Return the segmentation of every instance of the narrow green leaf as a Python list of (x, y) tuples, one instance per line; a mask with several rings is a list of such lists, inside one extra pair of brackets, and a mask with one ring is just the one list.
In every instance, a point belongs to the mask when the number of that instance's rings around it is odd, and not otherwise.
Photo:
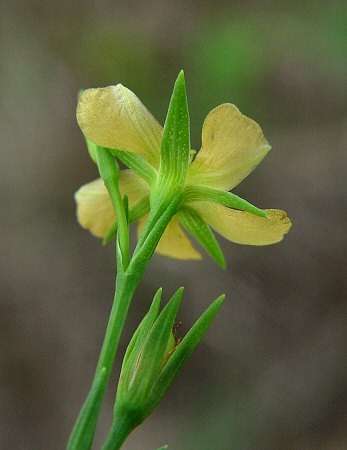
[(230, 192), (223, 191), (218, 189), (205, 186), (192, 185), (187, 187), (184, 193), (185, 202), (200, 201), (209, 201), (217, 203), (230, 208), (246, 211), (255, 215), (262, 217), (267, 217), (267, 213), (263, 210), (253, 205), (247, 201), (236, 195)]
[(184, 206), (176, 215), (179, 221), (190, 234), (204, 247), (207, 252), (212, 258), (221, 268), (226, 269), (226, 261), (220, 246), (214, 234), (211, 229), (203, 220), (198, 213), (191, 208)]
[(145, 159), (139, 155), (134, 153), (122, 150), (114, 150), (110, 149), (111, 152), (128, 167), (131, 169), (147, 182), (150, 186), (157, 178), (157, 170)]
[(198, 344), (210, 325), (223, 303), (226, 295), (221, 295), (215, 300), (196, 322), (173, 353), (161, 372), (155, 384), (149, 393), (148, 396), (149, 407), (151, 411), (158, 405), (165, 393), (170, 386), (181, 369)]
[(104, 385), (106, 381), (106, 369), (104, 366), (98, 375), (95, 379), (90, 392), (82, 408), (79, 416), (71, 435), (67, 446), (67, 450), (89, 450), (92, 444), (97, 422), (99, 410), (103, 395), (104, 389)]
[(113, 206), (115, 210), (118, 222), (118, 242), (119, 254), (121, 258), (121, 263), (123, 270), (126, 270), (130, 260), (129, 235), (128, 223), (123, 201), (119, 187), (119, 167), (115, 158), (109, 150), (105, 148), (97, 147), (96, 155), (97, 157), (97, 163), (100, 175), (104, 182), (110, 196)]
[(117, 194), (116, 192), (119, 179), (119, 167), (114, 157), (108, 149), (97, 146), (97, 159), (100, 175), (104, 182), (108, 190), (113, 204), (116, 208), (117, 198)]
[(183, 288), (179, 288), (175, 293), (160, 314), (154, 324), (144, 344), (139, 361), (134, 371), (133, 381), (128, 390), (132, 393), (131, 397), (134, 404), (141, 404), (147, 396), (148, 391), (150, 390), (162, 367), (167, 346), (174, 323), (182, 298), (183, 292)]
[(184, 75), (183, 71), (181, 71), (175, 83), (164, 127), (161, 149), (161, 155), (158, 186), (160, 191), (164, 187), (169, 190), (181, 189), (184, 183), (189, 165), (190, 145), (190, 133), (189, 116)]

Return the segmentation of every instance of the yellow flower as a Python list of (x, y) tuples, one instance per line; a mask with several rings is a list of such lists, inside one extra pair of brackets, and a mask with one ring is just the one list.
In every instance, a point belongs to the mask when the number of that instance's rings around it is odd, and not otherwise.
[[(242, 244), (255, 245), (266, 245), (280, 242), (291, 226), (290, 220), (285, 212), (275, 209), (267, 209), (260, 218), (258, 209), (242, 200), (247, 205), (242, 211), (228, 207), (233, 205), (229, 191), (241, 182), (260, 162), (271, 148), (257, 123), (245, 116), (232, 104), (222, 104), (211, 111), (206, 117), (202, 131), (202, 147), (190, 163), (184, 187), (184, 199), (178, 212), (169, 224), (158, 245), (156, 252), (178, 259), (201, 259), (201, 254), (196, 250), (183, 230), (182, 225), (198, 239), (211, 254), (208, 241), (217, 245), (214, 237), (206, 224), (230, 241)], [(142, 230), (148, 213), (151, 188), (151, 178), (147, 172), (158, 173), (160, 162), (160, 150), (163, 131), (161, 126), (132, 91), (119, 84), (115, 86), (86, 90), (80, 99), (77, 110), (78, 123), (88, 141), (99, 146), (131, 153), (138, 155), (145, 165), (138, 173), (128, 170), (121, 171), (120, 180), (120, 188), (122, 195), (128, 196), (130, 217), (131, 221), (138, 221), (138, 234)], [(88, 229), (96, 236), (104, 238), (115, 223), (116, 219), (108, 193), (100, 178), (81, 187), (75, 194), (78, 220), (83, 227)], [(205, 237), (199, 240), (203, 232)]]

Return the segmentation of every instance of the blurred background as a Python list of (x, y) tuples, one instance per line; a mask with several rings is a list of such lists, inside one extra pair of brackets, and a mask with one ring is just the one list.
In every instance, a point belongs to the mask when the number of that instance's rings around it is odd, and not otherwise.
[[(166, 300), (178, 286), (186, 286), (185, 297), (179, 318), (183, 321), (182, 335), (216, 295), (227, 292), (226, 305), (157, 411), (127, 440), (124, 450), (153, 450), (166, 442), (171, 450), (341, 450), (347, 448), (346, 273), (347, 13), (346, 1), (187, 1), (36, 0), (1, 0), (1, 69), (0, 73), (1, 191), (1, 376), (0, 449), (57, 450), (64, 449), (74, 421), (90, 385), (113, 296), (114, 261), (112, 244), (106, 247), (76, 224), (73, 194), (83, 184), (96, 177), (96, 169), (89, 157), (75, 118), (76, 96), (78, 89), (122, 83), (134, 91), (162, 124), (175, 78), (181, 68), (185, 69), (191, 115), (193, 148), (199, 149), (202, 119), (214, 107), (223, 102), (234, 102), (242, 112), (260, 123), (273, 149), (261, 166), (234, 191), (259, 206), (285, 209), (293, 220), (293, 228), (281, 244), (264, 248), (241, 247), (220, 239), (227, 256), (228, 268), (224, 273), (207, 258), (200, 262), (178, 262), (155, 255), (131, 308), (119, 355), (145, 312), (156, 289), (162, 284)], [(105, 402), (94, 447), (98, 450), (110, 426), (118, 364)]]

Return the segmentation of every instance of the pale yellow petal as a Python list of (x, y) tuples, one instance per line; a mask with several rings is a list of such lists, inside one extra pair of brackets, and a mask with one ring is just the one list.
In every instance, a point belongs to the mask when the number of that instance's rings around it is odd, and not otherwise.
[(107, 191), (102, 180), (101, 179), (97, 179), (81, 187), (75, 194), (75, 198), (77, 205), (77, 215), (78, 221), (82, 227), (87, 229), (94, 235), (98, 237), (104, 237), (108, 229), (115, 223), (116, 217)]
[(95, 89), (89, 89), (84, 92), (79, 101), (77, 109), (77, 119), (80, 127), (86, 137), (91, 141), (100, 146), (116, 149), (125, 150), (136, 153), (144, 157), (156, 167), (159, 165), (160, 147), (162, 132), (161, 126), (133, 92), (120, 84), (119, 85)]
[[(193, 246), (191, 242), (184, 232), (177, 220), (174, 217), (170, 222), (158, 244), (156, 252), (162, 255), (181, 260), (198, 260), (203, 259), (201, 255)], [(138, 235), (140, 235), (146, 222), (146, 218), (144, 218), (139, 221), (138, 230)]]
[(282, 240), (284, 236), (289, 230), (291, 226), (291, 221), (285, 212), (277, 209), (269, 209), (265, 210), (268, 214), (269, 218), (263, 218), (247, 212), (243, 211), (234, 210), (221, 205), (210, 202), (195, 202), (192, 206), (196, 209), (206, 222), (220, 234), (227, 239), (236, 243), (259, 246), (273, 244)]
[(206, 116), (202, 131), (202, 147), (189, 169), (188, 184), (203, 184), (220, 189), (229, 190), (241, 182), (261, 161), (271, 148), (264, 136), (261, 129), (257, 123), (242, 114), (234, 104), (222, 104), (214, 109)]
[[(75, 197), (77, 205), (77, 215), (78, 221), (82, 227), (88, 229), (94, 235), (98, 237), (104, 237), (109, 228), (116, 222), (116, 216), (113, 207), (103, 180), (99, 178), (83, 186), (76, 192)], [(141, 178), (129, 170), (125, 170), (120, 172), (120, 189), (123, 196), (127, 194), (129, 202), (129, 209), (139, 200), (144, 196), (148, 194), (148, 186)]]
[(120, 191), (122, 196), (128, 196), (129, 208), (133, 207), (135, 203), (145, 196), (149, 194), (149, 187), (147, 183), (139, 176), (130, 170), (126, 169), (120, 171), (119, 182)]

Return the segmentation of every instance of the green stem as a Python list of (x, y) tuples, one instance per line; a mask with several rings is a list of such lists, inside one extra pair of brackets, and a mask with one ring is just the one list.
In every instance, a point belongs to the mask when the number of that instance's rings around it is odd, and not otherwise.
[(164, 208), (162, 204), (160, 214), (152, 213), (145, 229), (146, 237), (140, 240), (126, 270), (118, 272), (114, 300), (105, 336), (91, 389), (82, 408), (71, 435), (68, 445), (67, 450), (89, 450), (92, 444), (102, 401), (109, 379), (121, 334), (132, 298), (150, 259), (166, 227), (177, 210), (180, 200), (179, 196)]
[(129, 435), (133, 429), (129, 425), (129, 421), (127, 417), (123, 417), (113, 423), (111, 430), (101, 450), (119, 450), (126, 439)]
[(130, 303), (136, 287), (133, 283), (130, 276), (123, 275), (117, 279), (115, 296), (113, 304), (98, 362), (91, 388), (82, 408), (71, 435), (67, 448), (69, 450), (89, 450), (92, 444), (102, 400), (108, 383), (120, 337), (126, 318)]

